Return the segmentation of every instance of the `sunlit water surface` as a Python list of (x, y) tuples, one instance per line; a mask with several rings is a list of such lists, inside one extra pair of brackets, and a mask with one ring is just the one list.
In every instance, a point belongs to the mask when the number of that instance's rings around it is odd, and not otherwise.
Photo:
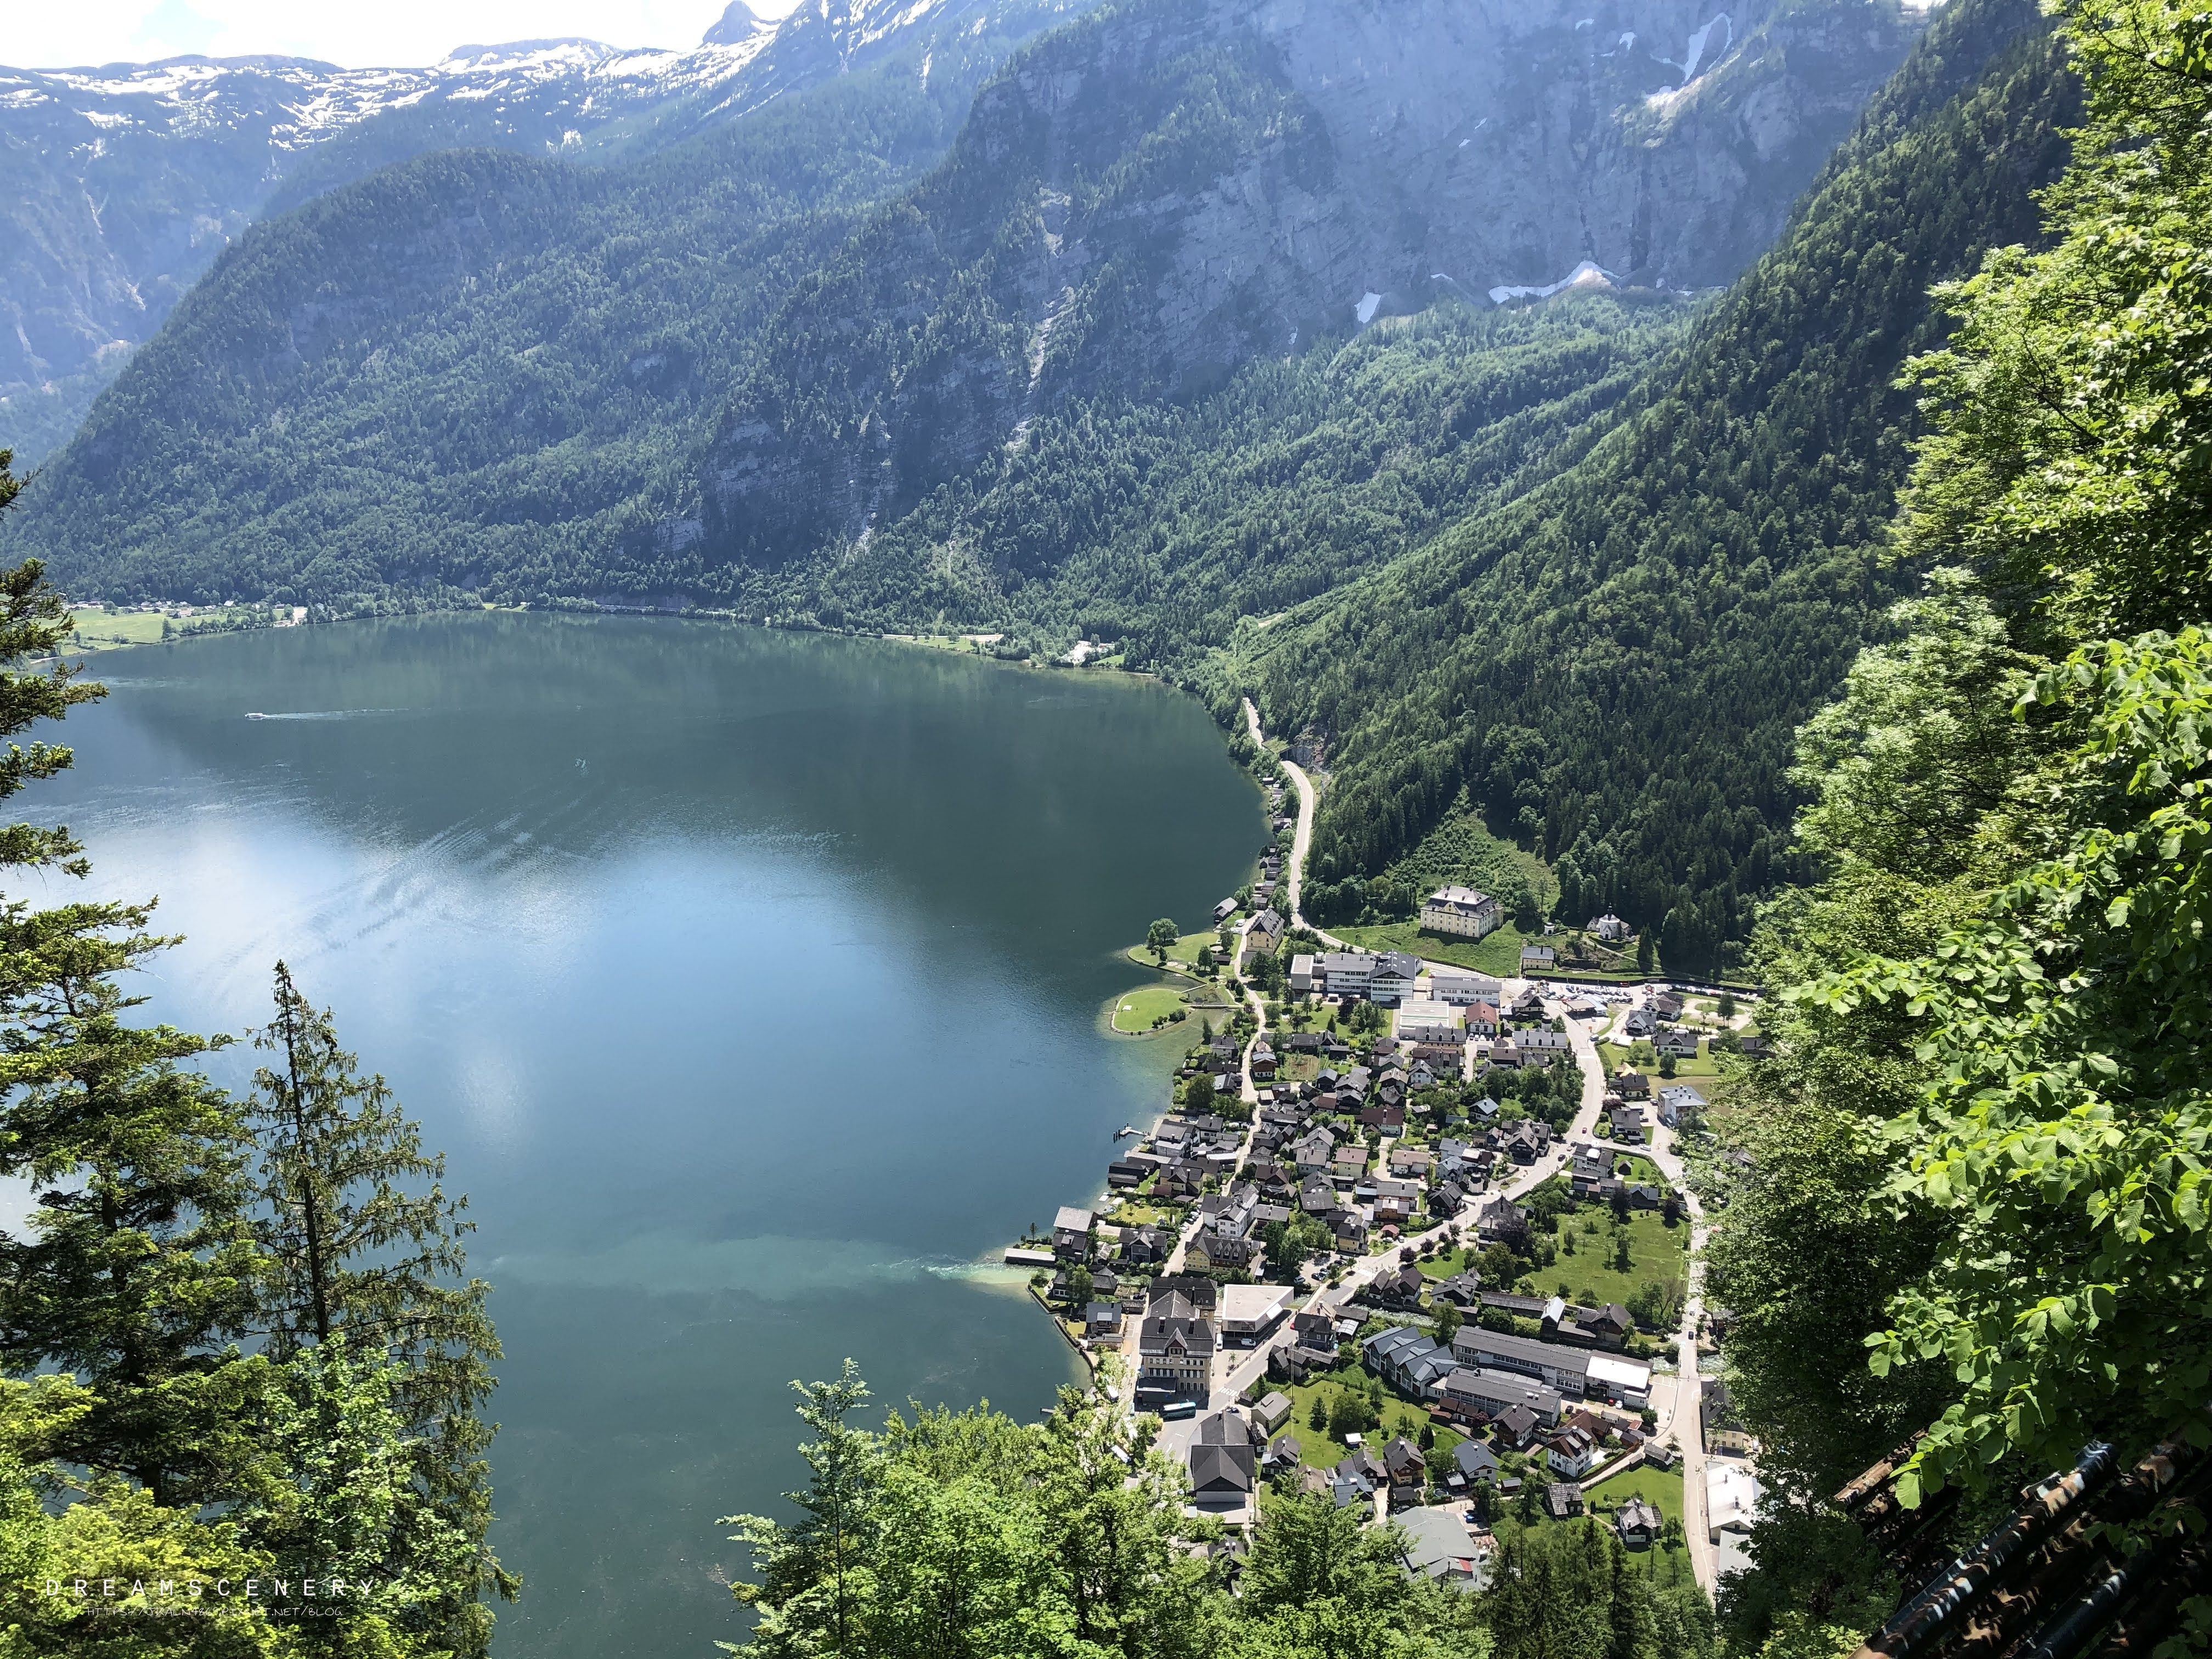
[(975, 1266), (1027, 1223), (1096, 1192), (1115, 1128), (1162, 1097), (1163, 1045), (1105, 1034), (1099, 1005), (1136, 976), (1114, 953), (1160, 913), (1192, 925), (1244, 875), (1264, 831), (1258, 801), (1195, 702), (1141, 683), (1010, 668), (895, 645), (642, 619), (471, 616), (279, 631), (96, 658), (113, 695), (66, 723), (78, 768), (30, 804), (82, 833), (103, 894), (161, 896), (160, 923), (188, 937), (148, 978), (154, 1014), (198, 1030), (237, 1031), (266, 1017), (269, 969), (280, 955), (450, 1158), (449, 1186), (468, 1192), (505, 1354), (495, 1407), (499, 1548), (527, 1587), (499, 1625), (503, 1656), (704, 1655), (742, 1628), (722, 1582), (742, 1565), (717, 1516), (773, 1505), (799, 1474), (786, 1382), (860, 1359), (881, 1401), (992, 1401), (1028, 1416), (1074, 1373), (1069, 1352), (1006, 1273)]

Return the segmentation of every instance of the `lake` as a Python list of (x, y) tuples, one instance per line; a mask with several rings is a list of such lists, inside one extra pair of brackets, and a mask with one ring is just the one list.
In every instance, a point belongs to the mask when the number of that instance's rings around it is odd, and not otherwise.
[[(161, 896), (158, 925), (188, 937), (146, 977), (153, 1015), (198, 1030), (240, 1031), (267, 1018), (270, 970), (280, 955), (441, 1148), (480, 1229), (470, 1246), (504, 1340), (494, 1456), (501, 1557), (526, 1579), (523, 1602), (499, 1611), (503, 1656), (706, 1655), (743, 1629), (723, 1583), (744, 1565), (718, 1516), (769, 1508), (801, 1473), (787, 1383), (860, 1360), (881, 1403), (990, 1401), (1031, 1417), (1079, 1368), (1012, 1273), (977, 1267), (1025, 1226), (1098, 1191), (1115, 1127), (1160, 1109), (1173, 1042), (1107, 1035), (1100, 1005), (1140, 976), (1115, 954), (1164, 913), (1190, 928), (1245, 878), (1266, 833), (1259, 798), (1194, 701), (1132, 678), (1028, 670), (889, 643), (643, 618), (480, 614), (239, 635), (95, 658), (112, 696), (65, 723), (77, 769), (27, 798), (27, 811), (82, 833), (102, 894)], [(234, 1050), (216, 1068), (235, 1079), (252, 1061)]]

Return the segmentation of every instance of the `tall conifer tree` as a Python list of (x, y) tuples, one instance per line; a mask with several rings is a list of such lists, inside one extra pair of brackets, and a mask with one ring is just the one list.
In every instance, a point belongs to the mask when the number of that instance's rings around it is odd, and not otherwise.
[[(163, 1502), (192, 1502), (220, 1492), (251, 1455), (251, 1437), (240, 1425), (258, 1370), (231, 1343), (246, 1327), (256, 1261), (244, 1221), (247, 1138), (234, 1110), (220, 1092), (176, 1064), (209, 1048), (207, 1040), (167, 1027), (132, 1027), (123, 1017), (137, 1003), (115, 980), (172, 942), (148, 932), (153, 904), (78, 901), (44, 908), (11, 894), (0, 897), (0, 1174), (28, 1179), (40, 1199), (21, 1235), (0, 1234), (0, 1363), (18, 1372), (60, 1366), (91, 1387), (96, 1401), (56, 1442), (58, 1455), (94, 1469), (127, 1473)], [(105, 694), (58, 653), (71, 629), (66, 610), (35, 560), (0, 573), (0, 735), (9, 738)], [(90, 867), (67, 828), (19, 823), (0, 830), (0, 872), (49, 870), (81, 879)], [(0, 800), (69, 768), (69, 749), (35, 741), (0, 754)], [(0, 508), (20, 490), (0, 451)]]
[(287, 1359), (343, 1332), (356, 1354), (381, 1353), (400, 1367), (395, 1400), (416, 1454), (418, 1476), (445, 1519), (477, 1548), (482, 1580), (454, 1610), (463, 1649), (480, 1650), (489, 1632), (474, 1592), (486, 1588), (511, 1597), (517, 1586), (483, 1544), (492, 1512), (486, 1452), (494, 1429), (479, 1413), (495, 1383), (489, 1367), (501, 1352), (486, 1305), (489, 1285), (465, 1274), (466, 1200), (443, 1192), (444, 1157), (423, 1152), (419, 1126), (403, 1114), (381, 1075), (362, 1076), (356, 1056), (340, 1048), (331, 1012), (314, 1009), (282, 961), (275, 968), (275, 1018), (253, 1037), (270, 1061), (256, 1073), (251, 1115), (263, 1153), (258, 1232), (270, 1267), (264, 1281), (262, 1316), (272, 1354)]

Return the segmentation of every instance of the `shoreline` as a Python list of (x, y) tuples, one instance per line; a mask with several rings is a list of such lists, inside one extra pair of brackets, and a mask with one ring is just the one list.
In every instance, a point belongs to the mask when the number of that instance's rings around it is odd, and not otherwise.
[[(1103, 680), (1150, 684), (1189, 694), (1188, 689), (1146, 668), (1130, 667), (1106, 656), (1072, 662), (1065, 657), (1006, 656), (961, 646), (976, 640), (1003, 638), (1003, 631), (927, 634), (825, 624), (810, 617), (788, 617), (695, 606), (626, 605), (589, 600), (562, 600), (542, 605), (455, 599), (412, 601), (386, 611), (368, 605), (290, 622), (180, 629), (168, 638), (87, 640), (76, 647), (87, 654), (182, 642), (187, 639), (288, 627), (327, 627), (349, 623), (433, 616), (489, 613), (556, 617), (628, 617), (733, 626), (908, 647), (1006, 667), (1082, 673)], [(179, 599), (153, 602), (164, 609), (188, 605), (209, 617), (220, 617), (224, 611), (275, 612), (275, 601), (233, 606)], [(149, 613), (131, 610), (114, 612), (116, 616), (143, 616)]]

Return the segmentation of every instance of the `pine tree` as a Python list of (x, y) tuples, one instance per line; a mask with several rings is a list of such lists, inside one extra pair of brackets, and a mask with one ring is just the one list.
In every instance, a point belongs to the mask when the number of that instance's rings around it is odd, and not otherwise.
[(807, 1489), (784, 1495), (804, 1512), (802, 1520), (787, 1526), (754, 1514), (725, 1516), (722, 1522), (739, 1528), (732, 1540), (751, 1547), (763, 1582), (732, 1586), (737, 1599), (763, 1610), (752, 1645), (765, 1653), (847, 1653), (873, 1533), (872, 1513), (883, 1454), (878, 1436), (846, 1422), (870, 1395), (855, 1363), (848, 1358), (838, 1381), (791, 1384), (803, 1399), (796, 1411), (815, 1437), (799, 1448), (811, 1473)]
[[(204, 1039), (164, 1027), (133, 1028), (122, 1017), (136, 1002), (115, 981), (172, 942), (147, 933), (152, 904), (75, 902), (40, 910), (13, 896), (0, 900), (0, 1171), (31, 1182), (39, 1206), (23, 1237), (0, 1234), (0, 1361), (12, 1370), (68, 1369), (93, 1390), (94, 1402), (55, 1442), (58, 1455), (94, 1470), (128, 1474), (166, 1503), (211, 1496), (254, 1453), (241, 1419), (261, 1368), (229, 1345), (246, 1328), (254, 1261), (244, 1226), (246, 1134), (231, 1103), (175, 1063), (211, 1047)], [(71, 630), (64, 606), (33, 560), (0, 574), (0, 738), (104, 695), (57, 654)], [(0, 870), (53, 869), (81, 879), (90, 867), (68, 830), (19, 824), (0, 830)], [(70, 750), (39, 742), (0, 754), (0, 799), (68, 769)], [(0, 508), (20, 489), (0, 453)]]
[(267, 1261), (260, 1310), (271, 1354), (287, 1360), (343, 1333), (357, 1356), (381, 1356), (396, 1366), (395, 1405), (414, 1440), (417, 1474), (446, 1522), (475, 1547), (478, 1568), (471, 1579), (455, 1585), (447, 1613), (464, 1651), (481, 1651), (489, 1640), (489, 1620), (477, 1597), (486, 1588), (511, 1599), (518, 1586), (483, 1544), (492, 1513), (486, 1452), (493, 1431), (478, 1413), (495, 1384), (489, 1366), (501, 1353), (486, 1306), (489, 1285), (465, 1275), (465, 1200), (443, 1193), (444, 1158), (422, 1152), (419, 1126), (403, 1114), (381, 1076), (361, 1076), (356, 1057), (340, 1048), (331, 1012), (313, 1009), (282, 961), (275, 968), (276, 1018), (253, 1037), (271, 1061), (256, 1073), (251, 1111), (262, 1147), (260, 1240)]

